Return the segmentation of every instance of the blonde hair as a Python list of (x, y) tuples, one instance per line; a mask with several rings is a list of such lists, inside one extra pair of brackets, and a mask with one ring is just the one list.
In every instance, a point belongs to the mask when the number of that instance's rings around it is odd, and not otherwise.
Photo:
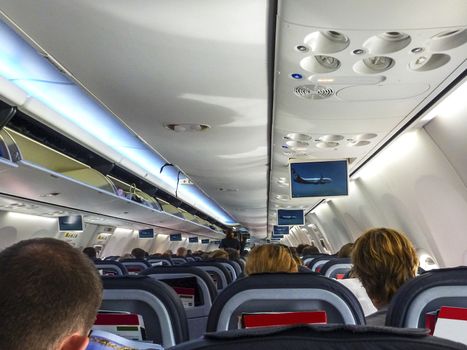
[(218, 249), (220, 250), (215, 250), (209, 253), (208, 255), (208, 259), (220, 259), (229, 260), (229, 256), (228, 252)]
[(265, 245), (257, 246), (251, 250), (247, 258), (245, 269), (245, 273), (248, 275), (262, 273), (287, 272), (298, 272), (298, 265), (288, 247), (276, 244), (267, 244)]
[(360, 237), (356, 241), (353, 248), (352, 257), (353, 266), (352, 271), (360, 280), (371, 300), (381, 305), (388, 304), (401, 285), (415, 276), (418, 266), (418, 258), (415, 250), (409, 239), (403, 234), (393, 229), (385, 228), (374, 228), (367, 231)]

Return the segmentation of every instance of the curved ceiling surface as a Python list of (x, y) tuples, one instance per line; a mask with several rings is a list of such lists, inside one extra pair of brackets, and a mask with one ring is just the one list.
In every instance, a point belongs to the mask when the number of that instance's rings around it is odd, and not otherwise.
[[(98, 2), (89, 0), (0, 0), (2, 14), (67, 70), (88, 91), (165, 158), (182, 169), (195, 183), (257, 237), (264, 237), (276, 221), (275, 212), (278, 208), (311, 208), (322, 199), (291, 199), (289, 193), (289, 159), (349, 159), (351, 169), (355, 169), (422, 108), (466, 66), (467, 46), (458, 39), (442, 39), (448, 31), (464, 30), (467, 26), (467, 2), (460, 0), (369, 1), (311, 0), (277, 1), (277, 27), (271, 28), (275, 1), (245, 0), (234, 1), (220, 0), (187, 1), (175, 0), (102, 0)], [(170, 130), (166, 124), (208, 124), (207, 130), (178, 132)], [(275, 65), (273, 98), (269, 99), (268, 66)], [(276, 31), (275, 53), (268, 53), (268, 36)], [(268, 114), (270, 100), (274, 105), (272, 119)], [(294, 143), (293, 135), (306, 135)], [(271, 141), (268, 134), (270, 124), (272, 128)]]

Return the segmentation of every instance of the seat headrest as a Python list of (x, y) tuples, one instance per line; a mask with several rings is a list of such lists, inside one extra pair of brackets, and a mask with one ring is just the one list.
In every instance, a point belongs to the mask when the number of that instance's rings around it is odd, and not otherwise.
[(340, 325), (299, 325), (301, 326), (280, 327), (225, 331), (205, 334), (204, 338), (176, 346), (170, 350), (201, 350), (206, 349), (241, 350), (245, 349), (266, 350), (277, 350), (286, 348), (293, 349), (327, 349), (336, 350), (359, 349), (372, 350), (439, 349), (463, 350), (467, 349), (466, 345), (435, 337), (429, 336), (427, 330), (421, 329), (404, 329), (384, 327), (375, 327)]
[[(208, 320), (207, 330), (210, 331), (218, 330), (218, 324), (223, 317), (224, 307), (232, 308), (228, 305), (243, 292), (247, 292), (253, 290), (257, 293), (261, 290), (291, 290), (304, 289), (305, 296), (307, 295), (306, 290), (312, 290), (314, 294), (317, 290), (324, 291), (316, 299), (318, 300), (326, 292), (334, 296), (332, 303), (337, 302), (341, 304), (347, 311), (338, 310), (340, 316), (343, 317), (343, 313), (347, 313), (349, 320), (350, 318), (357, 324), (365, 324), (365, 318), (360, 304), (351, 291), (338, 282), (315, 273), (310, 272), (306, 273), (275, 273), (255, 274), (245, 278), (236, 279), (236, 282), (230, 285), (218, 296), (213, 305)], [(271, 300), (269, 295), (262, 300)], [(254, 300), (261, 300), (259, 294)], [(264, 310), (251, 310), (252, 313)], [(285, 303), (287, 303), (287, 295), (281, 299), (286, 299)], [(295, 309), (289, 311), (297, 311), (296, 307)], [(332, 306), (337, 310), (336, 305)], [(275, 306), (281, 306), (276, 303)], [(276, 310), (267, 310), (270, 311), (278, 311)]]
[(184, 266), (154, 266), (145, 270), (140, 273), (140, 275), (165, 274), (172, 274), (181, 273), (179, 274), (188, 273), (197, 276), (204, 280), (208, 288), (210, 296), (213, 301), (217, 296), (217, 289), (214, 283), (209, 275), (204, 271), (196, 267), (188, 266), (182, 265)]
[[(458, 267), (454, 268), (447, 268), (428, 271), (406, 282), (396, 293), (392, 299), (388, 309), (386, 321), (386, 326), (403, 327), (409, 314), (411, 307), (415, 301), (422, 293), (426, 293), (431, 289), (441, 287), (455, 287), (453, 288), (445, 288), (445, 293), (436, 293), (431, 300), (442, 299), (465, 298), (464, 307), (467, 307), (467, 289), (463, 289), (467, 286), (467, 267)], [(458, 294), (456, 287), (461, 287), (462, 295)], [(432, 301), (424, 297), (426, 304)], [(455, 304), (443, 306), (460, 306)], [(411, 325), (412, 327), (417, 325)]]

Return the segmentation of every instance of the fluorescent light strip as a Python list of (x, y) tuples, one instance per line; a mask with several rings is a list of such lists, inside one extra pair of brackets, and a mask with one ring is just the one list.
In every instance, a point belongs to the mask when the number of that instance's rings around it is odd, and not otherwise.
[[(55, 127), (68, 134), (75, 139), (81, 141), (93, 149), (141, 176), (155, 185), (174, 195), (176, 188), (178, 169), (171, 167), (166, 167), (160, 174), (160, 169), (166, 162), (162, 157), (141, 140), (107, 110), (95, 101), (71, 81), (57, 70), (54, 66), (38, 53), (10, 28), (4, 23), (0, 23), (0, 76), (12, 82), (33, 98), (28, 100), (25, 105), (28, 110), (28, 104), (36, 106), (36, 110), (46, 111), (48, 108), (54, 112), (46, 117), (37, 115), (49, 121)], [(178, 193), (179, 198), (224, 224), (233, 225), (237, 222), (196, 186), (180, 187)], [(44, 104), (46, 108), (37, 108), (37, 104), (34, 99)], [(67, 124), (68, 128), (63, 128), (61, 124)]]

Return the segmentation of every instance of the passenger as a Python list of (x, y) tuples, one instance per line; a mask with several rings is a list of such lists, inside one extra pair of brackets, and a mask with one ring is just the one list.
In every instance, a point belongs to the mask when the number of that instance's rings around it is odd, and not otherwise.
[(192, 256), (193, 254), (192, 250), (190, 249), (188, 249), (186, 253), (186, 256)]
[(318, 254), (320, 253), (319, 249), (316, 246), (312, 245), (308, 245), (304, 247), (302, 251), (302, 256), (304, 256)]
[(229, 260), (229, 256), (228, 252), (218, 249), (220, 250), (215, 250), (209, 253), (206, 260)]
[(97, 253), (95, 248), (93, 247), (85, 247), (82, 252), (92, 260), (94, 260), (93, 261), (97, 259)]
[(248, 275), (263, 273), (288, 272), (298, 272), (298, 266), (288, 247), (277, 244), (264, 244), (266, 245), (257, 246), (251, 250), (246, 261), (245, 272)]
[(294, 247), (290, 247), (284, 246), (288, 248), (296, 263), (298, 267), (298, 272), (302, 273), (305, 272), (312, 272), (312, 270), (305, 266), (304, 266), (302, 261), (297, 252), (296, 248)]
[(162, 255), (162, 257), (167, 258), (171, 258), (173, 254), (172, 250), (166, 250)]
[(239, 259), (240, 257), (240, 255), (238, 251), (234, 249), (230, 248), (226, 248), (225, 251), (228, 255), (228, 260), (232, 260), (234, 261)]
[(304, 254), (302, 253), (304, 248), (305, 248), (306, 245), (304, 244), (299, 244), (296, 249), (298, 255), (301, 256)]
[(338, 258), (351, 258), (352, 252), (354, 245), (354, 243), (348, 243), (344, 245), (343, 245), (338, 252), (337, 255)]
[(186, 257), (187, 253), (187, 249), (184, 247), (180, 247), (177, 249), (177, 253), (176, 256), (179, 257)]
[(131, 255), (136, 259), (139, 259), (144, 260), (146, 256), (146, 251), (140, 248), (135, 248), (131, 251)]
[(22, 241), (7, 248), (0, 253), (0, 323), (0, 350), (84, 350), (88, 343), (88, 333), (93, 324), (102, 299), (102, 287), (101, 280), (92, 262), (79, 251), (62, 241), (50, 238), (42, 238)]
[(415, 277), (418, 265), (418, 258), (415, 250), (409, 239), (403, 234), (395, 230), (387, 228), (375, 228), (369, 230), (356, 240), (352, 254), (352, 258), (353, 266), (352, 271), (360, 280), (368, 295), (378, 311), (367, 317), (367, 325), (384, 325), (388, 306), (393, 296), (400, 287), (407, 281)]
[(231, 248), (235, 250), (240, 251), (241, 247), (239, 240), (235, 238), (233, 231), (229, 230), (226, 232), (226, 236), (223, 240), (222, 238), (220, 245), (219, 244), (219, 249)]

